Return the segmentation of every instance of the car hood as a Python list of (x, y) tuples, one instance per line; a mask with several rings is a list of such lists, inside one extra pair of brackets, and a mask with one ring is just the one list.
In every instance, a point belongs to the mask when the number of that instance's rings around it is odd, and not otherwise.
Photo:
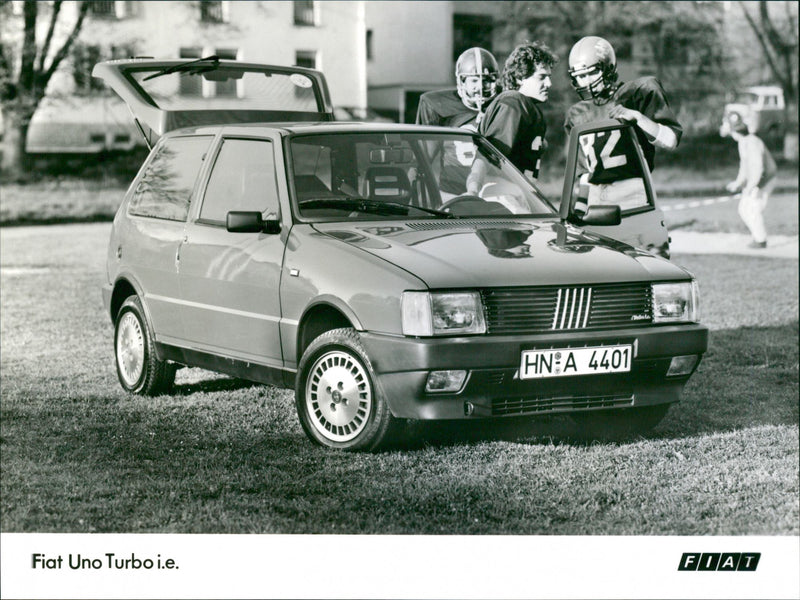
[(376, 222), (347, 224), (335, 223), (316, 224), (315, 228), (320, 232), (371, 254), (410, 272), (432, 288), (465, 288), (534, 285), (566, 285), (576, 283), (598, 283), (685, 279), (689, 276), (687, 272), (666, 260), (612, 239), (581, 230), (555, 220), (483, 221), (442, 220), (401, 223)]

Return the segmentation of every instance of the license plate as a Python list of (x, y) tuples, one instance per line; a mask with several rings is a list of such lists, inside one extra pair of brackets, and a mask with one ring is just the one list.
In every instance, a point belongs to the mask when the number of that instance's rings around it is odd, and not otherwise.
[(520, 379), (529, 379), (551, 377), (589, 375), (623, 372), (629, 372), (631, 368), (632, 352), (632, 345), (616, 345), (581, 348), (553, 349), (545, 350), (529, 350), (521, 352)]

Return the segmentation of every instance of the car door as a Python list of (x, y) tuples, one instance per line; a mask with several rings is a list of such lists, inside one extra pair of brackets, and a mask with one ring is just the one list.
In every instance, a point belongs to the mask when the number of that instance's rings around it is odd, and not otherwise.
[(282, 363), (279, 323), (281, 311), (279, 289), (284, 243), (282, 234), (256, 233), (231, 233), (226, 228), (226, 216), (229, 211), (259, 211), (264, 217), (279, 216), (279, 202), (274, 153), (277, 140), (240, 137), (223, 137), (216, 150), (199, 209), (187, 225), (185, 240), (180, 249), (179, 277), (185, 305), (182, 315), (186, 340), (193, 349), (260, 364), (280, 367)]
[(178, 249), (183, 240), (187, 217), (204, 156), (214, 136), (184, 136), (164, 139), (151, 156), (136, 183), (127, 206), (128, 219), (118, 220), (118, 246), (116, 250), (121, 275), (130, 277), (137, 283), (157, 341), (171, 343), (183, 337), (183, 329), (180, 315), (182, 302), (178, 277)]
[[(564, 189), (562, 197), (562, 216), (578, 223), (579, 219), (575, 217), (576, 205), (616, 205), (620, 207), (621, 222), (617, 225), (599, 226), (580, 224), (586, 229), (621, 241), (656, 254), (669, 257), (669, 238), (662, 211), (658, 207), (649, 169), (632, 126), (616, 120), (604, 120), (590, 123), (574, 128), (570, 136)], [(589, 183), (593, 174), (600, 172), (604, 168), (607, 175), (606, 183), (594, 184)], [(613, 169), (624, 167), (625, 178), (613, 182)]]

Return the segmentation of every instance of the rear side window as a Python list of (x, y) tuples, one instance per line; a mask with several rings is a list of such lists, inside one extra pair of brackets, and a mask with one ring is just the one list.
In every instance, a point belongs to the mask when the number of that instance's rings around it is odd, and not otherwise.
[(217, 224), (225, 224), (228, 211), (256, 211), (266, 214), (278, 214), (278, 198), (272, 142), (264, 140), (234, 139), (229, 138), (224, 141), (213, 167), (206, 190), (200, 214), (199, 221)]
[(174, 137), (164, 141), (149, 164), (131, 199), (129, 214), (175, 221), (185, 221), (187, 217), (193, 189), (205, 154), (214, 136)]

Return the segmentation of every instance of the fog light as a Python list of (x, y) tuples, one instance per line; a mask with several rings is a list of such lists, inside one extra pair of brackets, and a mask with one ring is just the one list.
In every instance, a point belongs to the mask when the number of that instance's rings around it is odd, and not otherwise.
[(460, 390), (466, 378), (467, 371), (461, 370), (449, 370), (445, 371), (432, 371), (428, 376), (425, 391), (431, 393), (436, 392), (456, 392)]
[(672, 358), (667, 374), (668, 377), (673, 376), (687, 375), (691, 373), (697, 364), (699, 358), (698, 355), (688, 355), (686, 356), (677, 356)]

